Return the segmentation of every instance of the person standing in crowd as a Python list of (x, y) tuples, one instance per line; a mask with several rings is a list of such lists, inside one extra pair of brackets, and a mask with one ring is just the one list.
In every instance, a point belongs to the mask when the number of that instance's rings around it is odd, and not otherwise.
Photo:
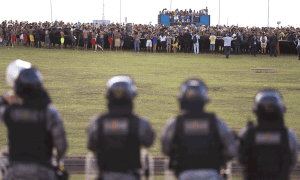
[(242, 39), (241, 41), (241, 35), (237, 34), (235, 38), (234, 37), (235, 41), (234, 43), (235, 45), (235, 55), (238, 55), (236, 54), (240, 55), (240, 50), (241, 48), (240, 47)]
[(294, 41), (295, 41), (295, 37), (293, 33), (291, 31), (287, 39), (287, 40), (291, 42)]
[(140, 34), (137, 32), (135, 32), (134, 36), (133, 34), (134, 44), (135, 52), (138, 52), (139, 54), (140, 48)]
[(149, 49), (149, 52), (151, 52), (152, 44), (153, 34), (152, 36), (151, 31), (148, 31), (148, 33), (146, 37), (147, 41), (146, 40), (147, 53), (148, 51)]
[(230, 58), (229, 57), (231, 50), (231, 42), (233, 39), (233, 38), (228, 36), (228, 32), (227, 34), (226, 32), (225, 37), (223, 37), (224, 43), (224, 53), (226, 56), (226, 58)]
[(7, 34), (7, 42), (6, 46), (9, 46), (7, 45), (11, 44), (12, 35), (11, 31), (13, 30), (11, 28), (7, 28), (6, 32)]
[(0, 31), (2, 31), (2, 40), (4, 44), (6, 37), (6, 26), (5, 22), (2, 26), (2, 28), (0, 28)]
[(14, 27), (12, 28), (10, 34), (11, 32), (11, 37), (12, 49), (14, 46), (14, 44), (16, 40), (16, 28)]
[(61, 42), (61, 49), (63, 49), (64, 43), (64, 38), (65, 36), (64, 29), (62, 29), (60, 30)]
[(100, 32), (100, 47), (103, 52), (104, 44), (104, 37), (105, 33), (103, 29), (101, 29)]
[(261, 46), (262, 53), (261, 51), (261, 53), (265, 55), (266, 53), (267, 42), (268, 40), (267, 36), (266, 36), (264, 32), (260, 38)]
[(20, 37), (20, 28), (18, 25), (16, 28), (16, 43), (19, 47)]
[(139, 171), (141, 167), (140, 160), (140, 151), (142, 146), (149, 147), (152, 145), (155, 135), (151, 125), (147, 119), (138, 117), (134, 112), (133, 107), (133, 101), (137, 93), (135, 84), (131, 78), (124, 75), (119, 75), (111, 78), (107, 83), (107, 91), (106, 96), (108, 103), (108, 112), (100, 115), (93, 117), (87, 131), (88, 132), (87, 141), (87, 148), (93, 152), (96, 159), (99, 170), (98, 179), (107, 180), (115, 180), (120, 179), (135, 180), (139, 180)]
[(181, 52), (183, 52), (184, 46), (184, 38), (182, 32), (180, 32), (178, 36), (178, 51), (180, 49)]
[(210, 43), (210, 48), (211, 54), (215, 54), (215, 44), (217, 37), (216, 38), (215, 33), (211, 33), (213, 34), (209, 37)]
[(185, 33), (184, 34), (184, 52), (186, 53), (188, 49), (188, 53), (190, 53), (190, 42), (192, 37), (188, 29), (187, 29)]
[(30, 39), (30, 49), (31, 47), (34, 42), (34, 35), (33, 37), (34, 28), (32, 27), (30, 27), (29, 35)]
[(96, 38), (95, 45), (95, 52), (96, 52), (98, 47), (100, 43), (100, 30), (98, 27), (95, 31), (95, 40)]
[(108, 32), (107, 36), (108, 34), (108, 39), (110, 46), (109, 44), (110, 50), (111, 52), (113, 41), (113, 29), (112, 29)]
[(119, 30), (116, 30), (116, 33), (114, 34), (115, 42), (116, 51), (118, 51), (119, 47), (120, 49), (121, 43), (121, 35)]
[(28, 36), (29, 38), (28, 33), (28, 28), (25, 26), (23, 30), (23, 44), (21, 45), (27, 46)]
[(243, 39), (242, 43), (243, 41), (243, 46), (241, 48), (244, 53), (247, 53), (249, 48), (248, 41), (248, 39), (249, 33), (245, 32), (243, 34)]
[(83, 33), (83, 39), (84, 49), (87, 50), (88, 42), (88, 32), (85, 26)]
[(123, 28), (120, 33), (121, 37), (121, 50), (122, 52), (122, 48), (124, 45), (125, 37), (125, 33)]
[(51, 28), (50, 26), (48, 30), (48, 28), (45, 29), (45, 39), (44, 48), (47, 48), (46, 44), (47, 45), (49, 45), (48, 48), (50, 49), (50, 43), (51, 45), (50, 40), (50, 36), (49, 36), (51, 31), (50, 27)]
[(76, 35), (76, 30), (73, 30), (72, 33), (72, 48), (74, 51), (76, 46), (77, 48), (78, 51), (78, 40), (79, 38), (77, 34)]
[(296, 40), (293, 42), (297, 43), (296, 50), (297, 48), (298, 54), (298, 60), (300, 60), (300, 36), (297, 36)]
[(172, 37), (170, 33), (168, 33), (168, 36), (166, 38), (167, 52), (168, 53), (170, 53), (171, 49), (172, 41)]
[(219, 179), (220, 166), (235, 157), (237, 153), (237, 149), (233, 134), (224, 121), (213, 113), (208, 113), (204, 111), (204, 107), (210, 100), (207, 94), (207, 87), (200, 79), (189, 79), (182, 84), (178, 98), (182, 112), (182, 114), (170, 119), (163, 128), (161, 135), (162, 152), (166, 155), (170, 157), (169, 168), (175, 171), (176, 178), (183, 180), (188, 179)]
[(194, 32), (192, 37), (194, 49), (194, 53), (197, 54), (199, 54), (199, 39), (200, 39), (199, 35), (195, 32)]
[(255, 56), (256, 57), (257, 46), (258, 42), (258, 37), (257, 39), (256, 34), (254, 34), (252, 38), (251, 40), (250, 38), (250, 43), (248, 44), (250, 44), (249, 48), (251, 49), (251, 54)]
[(252, 49), (250, 48), (250, 44), (252, 39), (254, 35), (254, 33), (253, 31), (250, 35), (250, 32), (248, 38), (249, 48), (249, 52), (250, 56), (252, 53)]
[(41, 48), (41, 43), (40, 36), (42, 33), (39, 27), (36, 27), (34, 32), (35, 34), (36, 48)]
[(166, 50), (166, 36), (163, 31), (160, 36), (160, 40), (163, 54)]
[(276, 48), (278, 40), (273, 31), (272, 34), (270, 38), (270, 56), (271, 58), (274, 53), (274, 57), (278, 57), (276, 55)]
[(177, 33), (173, 38), (173, 45), (172, 43), (174, 53), (177, 53), (178, 45), (178, 38)]
[[(9, 65), (6, 72), (6, 79), (9, 85), (14, 88), (14, 93), (10, 91), (4, 91), (3, 95), (0, 102), (0, 122), (4, 122), (8, 130), (8, 140), (9, 166), (4, 175), (4, 180), (23, 179), (34, 179), (57, 180), (56, 173), (53, 168), (51, 163), (52, 157), (52, 151), (55, 147), (57, 151), (57, 159), (58, 161), (62, 159), (67, 149), (67, 142), (62, 119), (57, 109), (51, 105), (51, 100), (43, 84), (43, 79), (40, 72), (29, 63), (21, 60), (16, 60)], [(22, 102), (18, 101), (21, 97)]]
[(157, 47), (157, 39), (158, 41), (157, 37), (157, 33), (155, 32), (153, 36), (153, 53), (156, 53)]
[(93, 28), (91, 35), (92, 37), (91, 38), (92, 50), (94, 50), (96, 42), (96, 33), (94, 29)]
[(285, 105), (279, 92), (272, 89), (266, 89), (259, 92), (255, 97), (253, 111), (257, 118), (257, 124), (255, 127), (251, 121), (248, 124), (239, 134), (240, 143), (239, 148), (239, 155), (238, 160), (245, 168), (245, 180), (285, 180), (290, 179), (290, 175), (291, 171), (297, 162), (298, 156), (298, 139), (296, 134), (290, 129), (285, 126), (284, 119)]
[[(4, 35), (3, 37), (3, 31), (1, 29), (1, 24), (0, 26), (0, 43), (3, 47), (4, 46), (3, 39)], [(1, 45), (0, 47), (1, 49)]]

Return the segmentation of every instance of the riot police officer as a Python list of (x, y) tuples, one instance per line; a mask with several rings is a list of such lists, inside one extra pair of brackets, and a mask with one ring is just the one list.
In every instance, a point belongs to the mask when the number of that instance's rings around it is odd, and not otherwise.
[(108, 112), (99, 116), (94, 116), (88, 129), (88, 142), (87, 146), (94, 154), (96, 158), (100, 173), (98, 178), (105, 180), (121, 179), (134, 180), (139, 179), (139, 169), (141, 168), (140, 161), (140, 147), (143, 146), (148, 147), (152, 145), (155, 135), (150, 124), (147, 119), (141, 118), (134, 114), (133, 109), (133, 100), (137, 93), (136, 86), (130, 76), (120, 75), (111, 78), (107, 83), (107, 92), (106, 97), (108, 101)]
[(200, 79), (189, 79), (181, 86), (178, 98), (182, 112), (183, 113), (169, 120), (163, 129), (161, 137), (162, 149), (164, 154), (170, 157), (169, 168), (174, 170), (175, 174), (178, 179), (219, 179), (220, 166), (225, 164), (225, 162), (231, 159), (237, 154), (236, 145), (233, 134), (222, 119), (218, 117), (213, 113), (208, 113), (204, 111), (204, 106), (209, 102), (209, 98), (207, 94), (207, 87)]
[(245, 179), (250, 180), (285, 180), (289, 179), (289, 175), (291, 170), (297, 161), (298, 153), (298, 142), (296, 134), (292, 130), (285, 127), (283, 115), (286, 109), (280, 93), (278, 91), (271, 89), (266, 89), (259, 92), (255, 97), (253, 111), (257, 117), (257, 125), (254, 126), (253, 123), (249, 122), (248, 126), (238, 134), (240, 138), (239, 153), (239, 162), (245, 166)]
[[(51, 105), (51, 100), (46, 90), (43, 86), (43, 79), (40, 72), (29, 63), (21, 60), (16, 60), (9, 65), (6, 72), (6, 79), (9, 85), (14, 89), (14, 93), (9, 91), (4, 91), (0, 104), (0, 121), (5, 123), (8, 130), (9, 160), (9, 166), (5, 175), (5, 180), (18, 179), (31, 179), (36, 180), (38, 179), (53, 180), (57, 179), (56, 173), (51, 163), (52, 157), (52, 151), (55, 147), (57, 151), (57, 159), (60, 160), (65, 154), (67, 147), (67, 143), (63, 123), (60, 115), (57, 109)], [(20, 98), (23, 102), (19, 101)]]

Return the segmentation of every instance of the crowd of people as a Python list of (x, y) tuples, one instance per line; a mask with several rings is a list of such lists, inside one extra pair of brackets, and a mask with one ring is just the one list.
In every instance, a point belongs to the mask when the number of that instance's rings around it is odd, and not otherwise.
[[(3, 47), (6, 43), (6, 46), (30, 46), (41, 47), (41, 41), (44, 42), (44, 47), (47, 48), (55, 47), (58, 43), (62, 49), (68, 45), (77, 50), (79, 46), (83, 46), (85, 50), (91, 49), (95, 51), (99, 48), (103, 51), (104, 48), (120, 50), (124, 48), (129, 49), (134, 48), (135, 52), (140, 52), (141, 48), (156, 53), (157, 51), (170, 53), (172, 51), (175, 53), (184, 51), (189, 53), (192, 49), (196, 55), (203, 51), (214, 53), (223, 49), (229, 53), (233, 50), (235, 54), (248, 53), (255, 55), (259, 51), (263, 54), (269, 53), (275, 56), (280, 53), (279, 44), (280, 41), (290, 42), (289, 47), (284, 49), (289, 53), (295, 53), (297, 47), (299, 55), (299, 48), (298, 43), (300, 36), (299, 28), (290, 27), (272, 28), (244, 27), (230, 26), (199, 26), (193, 25), (183, 26), (179, 25), (171, 26), (160, 25), (122, 24), (108, 24), (74, 23), (54, 22), (36, 23), (10, 22), (4, 21), (0, 26), (0, 41)], [(57, 33), (52, 37), (52, 31)]]
[[(208, 89), (204, 82), (199, 79), (193, 78), (186, 81), (181, 85), (178, 97), (181, 113), (170, 119), (163, 128), (160, 139), (163, 154), (170, 157), (169, 168), (173, 170), (177, 178), (182, 180), (195, 179), (216, 180), (220, 179), (220, 167), (235, 157), (245, 166), (245, 179), (252, 180), (262, 179), (266, 180), (273, 179), (286, 180), (290, 178), (291, 171), (298, 159), (298, 142), (297, 135), (290, 129), (286, 127), (284, 121), (285, 105), (279, 92), (272, 89), (266, 89), (259, 92), (255, 97), (253, 111), (257, 118), (257, 126), (251, 122), (237, 135), (230, 129), (222, 118), (213, 113), (209, 113), (204, 110), (205, 105), (209, 102)], [(52, 150), (56, 148), (58, 161), (63, 158), (68, 146), (62, 119), (58, 111), (51, 103), (51, 99), (44, 87), (41, 73), (28, 62), (20, 60), (15, 60), (7, 66), (6, 77), (7, 82), (15, 91), (4, 91), (0, 101), (0, 122), (4, 123), (8, 130), (8, 166), (3, 166), (4, 156), (0, 157), (0, 166), (5, 180), (22, 179), (42, 179), (46, 180), (67, 179), (67, 174), (63, 167), (55, 167), (51, 164)], [(151, 147), (155, 138), (155, 133), (149, 121), (136, 115), (134, 109), (134, 100), (137, 94), (137, 86), (131, 77), (124, 75), (118, 75), (109, 79), (106, 86), (107, 91), (105, 96), (107, 100), (108, 112), (94, 116), (87, 130), (87, 147), (93, 154), (99, 174), (95, 174), (102, 180), (114, 180), (119, 179), (138, 180), (140, 175), (140, 153), (141, 147)]]

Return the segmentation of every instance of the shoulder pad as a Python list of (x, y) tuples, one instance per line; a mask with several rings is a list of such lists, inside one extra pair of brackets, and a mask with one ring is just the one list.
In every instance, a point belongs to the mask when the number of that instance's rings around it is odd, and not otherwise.
[(0, 123), (3, 122), (4, 122), (4, 114), (7, 108), (6, 106), (1, 106), (0, 109)]
[(50, 104), (47, 108), (47, 119), (61, 119), (61, 115), (60, 114), (56, 108), (57, 107), (55, 107), (51, 105)]

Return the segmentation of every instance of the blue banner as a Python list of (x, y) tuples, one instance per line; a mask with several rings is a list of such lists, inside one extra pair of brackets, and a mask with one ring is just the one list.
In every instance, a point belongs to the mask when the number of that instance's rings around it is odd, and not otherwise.
[(170, 19), (169, 15), (161, 15), (161, 23), (162, 25), (166, 25), (170, 26)]
[(203, 15), (202, 17), (201, 15), (200, 22), (203, 26), (204, 25), (210, 25), (210, 15)]

